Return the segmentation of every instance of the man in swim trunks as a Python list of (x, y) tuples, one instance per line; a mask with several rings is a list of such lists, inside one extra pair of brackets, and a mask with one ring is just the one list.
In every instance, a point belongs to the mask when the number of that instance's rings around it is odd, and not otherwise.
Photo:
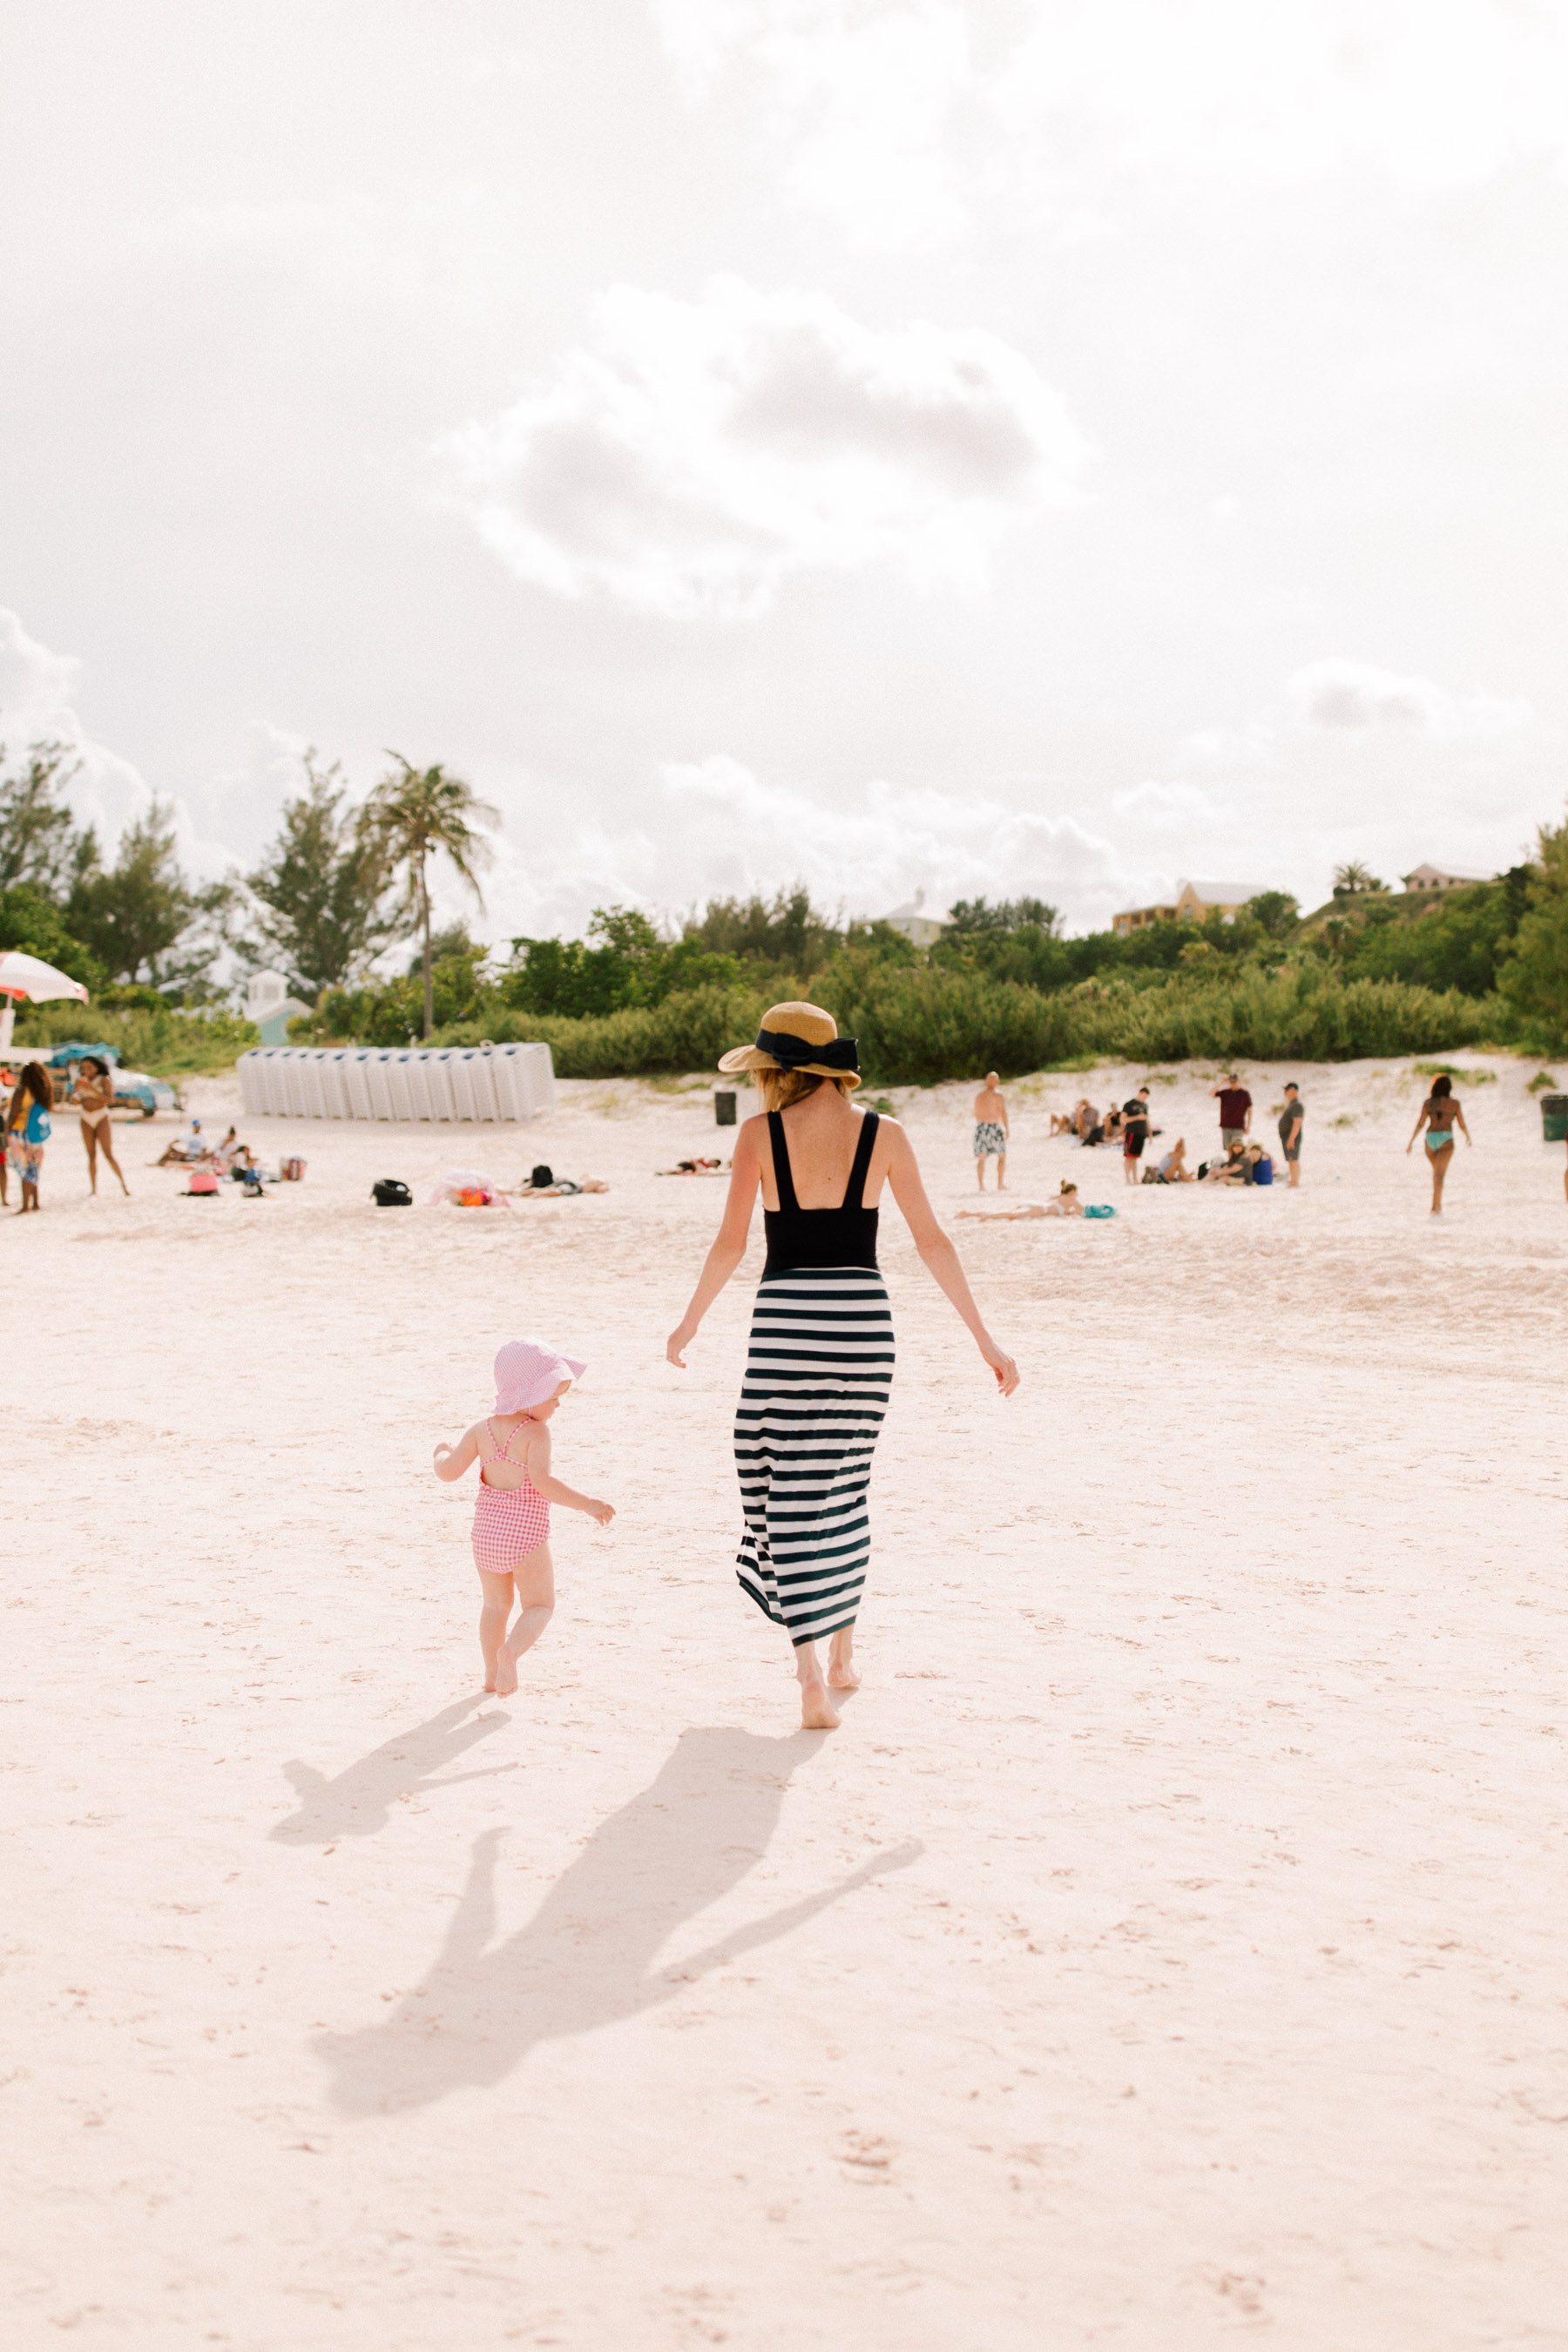
[(1289, 1168), (1289, 1182), (1291, 1189), (1299, 1186), (1300, 1171), (1300, 1166), (1304, 1115), (1304, 1108), (1295, 1081), (1286, 1085), (1284, 1104), (1279, 1120), (1279, 1132), (1283, 1154)]
[(985, 1158), (994, 1155), (997, 1160), (997, 1191), (1004, 1190), (1008, 1134), (1007, 1112), (1005, 1099), (1000, 1092), (998, 1073), (988, 1073), (984, 1086), (974, 1097), (973, 1109), (975, 1123), (973, 1149), (979, 1189), (984, 1190)]

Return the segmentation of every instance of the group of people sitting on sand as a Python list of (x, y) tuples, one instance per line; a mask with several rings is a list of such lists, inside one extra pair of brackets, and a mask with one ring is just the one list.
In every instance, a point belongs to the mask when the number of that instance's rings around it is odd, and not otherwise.
[(205, 1137), (200, 1118), (193, 1118), (186, 1134), (172, 1139), (154, 1165), (158, 1167), (204, 1168), (219, 1177), (253, 1182), (260, 1180), (262, 1172), (250, 1148), (238, 1139), (237, 1129), (231, 1124), (222, 1141), (213, 1145)]

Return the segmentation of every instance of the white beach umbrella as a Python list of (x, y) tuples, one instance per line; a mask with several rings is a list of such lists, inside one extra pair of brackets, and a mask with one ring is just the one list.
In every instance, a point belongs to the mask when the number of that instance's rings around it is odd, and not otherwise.
[(89, 999), (87, 988), (42, 961), (17, 950), (0, 954), (0, 995), (5, 1000), (0, 1010), (0, 1052), (10, 1047), (16, 999), (24, 998), (36, 1002), (73, 998), (84, 1003)]

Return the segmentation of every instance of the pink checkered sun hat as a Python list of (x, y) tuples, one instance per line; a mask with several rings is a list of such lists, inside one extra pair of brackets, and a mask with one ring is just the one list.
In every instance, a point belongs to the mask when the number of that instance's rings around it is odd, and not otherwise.
[(579, 1380), (586, 1370), (586, 1364), (561, 1354), (547, 1344), (536, 1339), (513, 1339), (500, 1349), (493, 1363), (496, 1387), (495, 1413), (503, 1414), (528, 1410), (549, 1400), (563, 1380)]

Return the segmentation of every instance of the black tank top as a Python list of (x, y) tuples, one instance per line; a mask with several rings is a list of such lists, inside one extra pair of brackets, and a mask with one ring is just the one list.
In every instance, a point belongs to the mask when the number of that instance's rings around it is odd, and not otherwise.
[(879, 1123), (877, 1113), (861, 1114), (861, 1131), (843, 1203), (837, 1209), (803, 1210), (796, 1200), (781, 1114), (771, 1112), (768, 1122), (780, 1208), (763, 1211), (767, 1250), (764, 1276), (806, 1266), (877, 1266), (878, 1209), (863, 1207), (863, 1191)]

